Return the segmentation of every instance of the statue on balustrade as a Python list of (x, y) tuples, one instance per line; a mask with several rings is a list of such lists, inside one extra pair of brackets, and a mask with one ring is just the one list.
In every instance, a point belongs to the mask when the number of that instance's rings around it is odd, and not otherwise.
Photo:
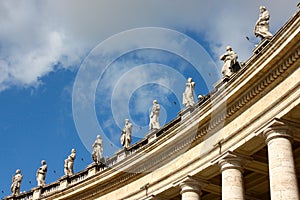
[(47, 168), (46, 161), (44, 160), (41, 161), (42, 166), (38, 169), (36, 175), (37, 185), (40, 186), (41, 186), (45, 185), (45, 181), (47, 170)]
[(23, 176), (22, 175), (20, 169), (18, 169), (17, 171), (16, 169), (16, 174), (14, 175), (12, 179), (12, 183), (11, 188), (12, 196), (18, 195), (20, 192), (20, 188)]
[(220, 60), (223, 60), (224, 62), (222, 69), (223, 78), (224, 77), (230, 77), (233, 73), (238, 71), (240, 68), (240, 66), (237, 60), (238, 56), (232, 49), (231, 46), (227, 46), (226, 49), (226, 53), (220, 56)]
[(120, 141), (121, 139), (121, 142), (122, 146), (126, 149), (130, 147), (130, 145), (132, 138), (132, 126), (133, 128), (131, 121), (130, 123), (129, 119), (125, 119), (125, 125), (122, 130)]
[(153, 106), (150, 114), (150, 118), (149, 129), (151, 130), (155, 129), (159, 129), (160, 127), (159, 120), (160, 106), (157, 101), (158, 100), (154, 100), (153, 102)]
[(103, 150), (103, 143), (102, 139), (100, 135), (97, 135), (97, 138), (94, 143), (92, 147), (93, 147), (92, 158), (97, 165), (99, 165), (101, 162)]
[(71, 153), (68, 157), (69, 158), (65, 159), (64, 166), (64, 171), (65, 175), (69, 176), (74, 174), (74, 169), (73, 171), (74, 163), (74, 162), (76, 158), (76, 151), (77, 150), (73, 149), (72, 148)]
[(259, 18), (256, 23), (255, 26), (254, 31), (254, 35), (261, 38), (262, 41), (264, 38), (269, 39), (273, 36), (269, 31), (269, 23), (270, 15), (266, 8), (264, 6), (260, 6), (260, 11)]
[(195, 82), (192, 81), (192, 78), (188, 78), (186, 85), (185, 92), (183, 94), (183, 103), (186, 107), (191, 106), (193, 106), (195, 102), (194, 101), (194, 92)]

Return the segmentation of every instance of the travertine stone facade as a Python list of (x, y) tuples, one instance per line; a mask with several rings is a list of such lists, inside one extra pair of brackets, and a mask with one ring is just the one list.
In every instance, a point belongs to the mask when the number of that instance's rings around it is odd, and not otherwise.
[[(226, 200), (245, 199), (249, 200), (266, 199), (276, 200), (287, 199), (299, 199), (299, 192), (297, 184), (300, 180), (300, 78), (300, 9), (278, 32), (246, 61), (244, 67), (230, 78), (227, 82), (223, 82), (200, 102), (181, 111), (177, 117), (159, 130), (152, 132), (145, 138), (126, 149), (121, 150), (107, 160), (103, 166), (90, 165), (84, 170), (70, 176), (61, 177), (58, 181), (43, 186), (39, 189), (33, 189), (16, 197), (8, 197), (8, 199), (79, 200), (194, 200), (199, 199), (208, 200), (221, 198)], [(298, 128), (287, 128), (286, 124), (295, 124)], [(200, 178), (207, 181), (204, 187), (201, 184)]]
[(299, 200), (299, 192), (298, 188), (293, 155), (292, 146), (292, 137), (291, 130), (283, 122), (275, 121), (273, 125), (265, 130), (264, 134), (266, 138), (266, 142), (268, 147), (269, 171), (270, 183), (270, 187), (271, 199), (282, 200)]

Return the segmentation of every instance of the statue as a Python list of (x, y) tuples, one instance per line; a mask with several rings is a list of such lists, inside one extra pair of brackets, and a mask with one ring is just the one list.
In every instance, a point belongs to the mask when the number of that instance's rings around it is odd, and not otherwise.
[(74, 162), (76, 158), (76, 151), (77, 150), (73, 149), (72, 148), (71, 153), (68, 157), (69, 158), (65, 159), (64, 166), (64, 171), (65, 175), (69, 176), (74, 174), (73, 165), (74, 167)]
[(200, 94), (199, 96), (198, 94), (198, 101), (202, 101), (204, 98), (204, 96)]
[(47, 171), (47, 168), (46, 161), (44, 160), (41, 161), (42, 166), (37, 170), (36, 177), (37, 182), (38, 186), (42, 186), (45, 185), (45, 179)]
[(195, 82), (192, 82), (192, 78), (188, 78), (188, 82), (186, 84), (185, 92), (183, 94), (183, 103), (186, 107), (191, 106), (193, 106), (195, 102), (194, 101), (194, 92)]
[(154, 100), (153, 102), (153, 106), (150, 114), (150, 118), (149, 129), (151, 130), (155, 129), (159, 129), (160, 127), (159, 120), (160, 106), (157, 101), (158, 100)]
[(131, 139), (132, 133), (132, 123), (130, 123), (129, 119), (125, 119), (125, 125), (122, 130), (121, 138), (120, 138), (122, 146), (126, 149), (130, 147), (130, 145), (132, 138)]
[(20, 169), (17, 169), (16, 172), (17, 173), (13, 176), (12, 181), (11, 189), (12, 193), (12, 196), (18, 195), (20, 192), (20, 188), (23, 176), (22, 175)]
[(97, 138), (94, 143), (92, 147), (93, 147), (92, 158), (97, 165), (99, 165), (101, 162), (102, 155), (103, 149), (103, 143), (102, 139), (100, 135), (97, 135)]
[[(223, 60), (224, 62), (222, 69), (223, 78), (224, 77), (230, 77), (234, 71), (235, 72), (237, 71), (241, 68), (240, 67), (237, 61), (238, 56), (237, 55), (232, 49), (230, 46), (227, 46), (226, 49), (227, 52), (221, 56), (220, 55), (220, 60)], [(238, 65), (238, 67), (234, 67), (234, 65)], [(237, 68), (239, 69), (236, 69)]]
[(254, 30), (254, 34), (256, 37), (260, 37), (262, 41), (265, 38), (269, 39), (273, 36), (269, 31), (269, 21), (270, 15), (269, 13), (264, 6), (260, 6), (260, 11), (259, 18), (256, 23), (255, 26)]

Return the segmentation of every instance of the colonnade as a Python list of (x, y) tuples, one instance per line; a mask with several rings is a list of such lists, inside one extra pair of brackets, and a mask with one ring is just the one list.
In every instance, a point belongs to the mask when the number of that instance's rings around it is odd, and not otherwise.
[[(262, 135), (266, 141), (268, 152), (269, 179), (271, 200), (299, 200), (299, 192), (294, 162), (294, 158), (292, 148), (293, 135), (288, 126), (278, 121), (277, 121), (263, 131)], [(252, 158), (229, 151), (216, 159), (213, 163), (218, 165), (220, 168), (222, 179), (222, 200), (245, 200), (245, 191), (243, 177), (243, 166), (252, 161)], [(189, 176), (180, 181), (179, 185), (182, 200), (201, 200), (202, 189), (209, 183)], [(153, 200), (161, 198), (152, 197)]]

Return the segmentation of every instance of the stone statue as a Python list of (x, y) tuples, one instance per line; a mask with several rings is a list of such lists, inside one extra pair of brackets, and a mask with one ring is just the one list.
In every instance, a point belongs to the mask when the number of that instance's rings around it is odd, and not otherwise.
[(37, 170), (36, 177), (37, 182), (38, 186), (42, 186), (45, 185), (45, 179), (47, 171), (47, 168), (46, 161), (44, 160), (41, 161), (42, 166)]
[(120, 138), (122, 146), (126, 149), (130, 147), (130, 145), (132, 138), (131, 139), (132, 133), (132, 123), (130, 123), (129, 119), (125, 119), (125, 125), (122, 130), (121, 138)]
[(12, 181), (11, 189), (12, 193), (12, 196), (18, 195), (20, 192), (20, 188), (23, 176), (22, 175), (20, 169), (18, 169), (17, 171), (16, 169), (16, 174), (13, 176)]
[(193, 106), (195, 102), (194, 101), (194, 92), (195, 82), (192, 82), (192, 78), (188, 78), (188, 82), (186, 84), (185, 92), (183, 94), (183, 103), (186, 107), (191, 106)]
[(103, 148), (103, 143), (102, 139), (100, 135), (97, 135), (97, 138), (94, 143), (92, 147), (93, 147), (92, 158), (93, 159), (95, 163), (99, 165), (101, 163)]
[(265, 38), (269, 39), (273, 36), (269, 31), (269, 21), (270, 15), (269, 13), (264, 6), (260, 6), (260, 11), (259, 18), (256, 23), (255, 26), (254, 30), (254, 34), (256, 37), (260, 37), (262, 41)]
[(153, 102), (153, 106), (150, 114), (150, 118), (149, 129), (151, 130), (155, 129), (159, 129), (160, 127), (159, 120), (160, 106), (157, 101), (158, 100), (154, 100)]
[(237, 55), (232, 49), (230, 46), (227, 46), (226, 49), (226, 53), (221, 56), (220, 55), (220, 60), (223, 60), (224, 62), (222, 69), (222, 71), (223, 77), (227, 77), (231, 76), (234, 71), (234, 67), (232, 67), (236, 64), (238, 64), (237, 60), (238, 56)]
[(65, 175), (70, 176), (68, 175), (72, 175), (74, 174), (73, 165), (74, 167), (74, 162), (76, 158), (76, 151), (77, 150), (73, 149), (72, 148), (71, 153), (68, 157), (69, 158), (65, 159), (64, 166), (64, 171)]

